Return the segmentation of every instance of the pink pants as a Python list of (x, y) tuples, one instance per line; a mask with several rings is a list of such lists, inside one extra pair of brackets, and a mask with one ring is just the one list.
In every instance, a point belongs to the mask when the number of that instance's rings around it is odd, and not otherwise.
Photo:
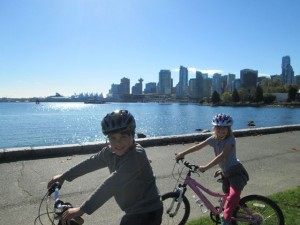
[(223, 214), (224, 218), (226, 221), (230, 221), (232, 214), (233, 210), (237, 207), (240, 200), (241, 191), (240, 190), (236, 190), (232, 187), (230, 185), (230, 189), (228, 197), (227, 197), (225, 206)]

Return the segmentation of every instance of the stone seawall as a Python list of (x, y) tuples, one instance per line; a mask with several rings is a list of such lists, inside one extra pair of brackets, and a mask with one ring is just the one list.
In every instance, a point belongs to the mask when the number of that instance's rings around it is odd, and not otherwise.
[[(106, 142), (88, 142), (90, 143), (74, 144), (64, 145), (50, 146), (28, 147), (10, 148), (4, 149), (0, 149), (0, 161), (14, 161), (30, 159), (37, 159), (42, 158), (62, 156), (66, 156), (78, 154), (88, 154), (97, 152), (106, 145)], [(136, 142), (141, 144), (143, 147), (160, 146), (165, 145), (198, 142), (205, 140), (209, 136), (211, 135), (211, 132), (207, 133), (196, 133), (184, 135), (163, 136), (147, 138), (136, 139)], [(300, 123), (295, 125), (278, 126), (272, 127), (256, 128), (242, 129), (233, 131), (236, 137), (241, 137), (255, 135), (263, 135), (275, 133), (287, 132), (296, 130), (300, 130)]]

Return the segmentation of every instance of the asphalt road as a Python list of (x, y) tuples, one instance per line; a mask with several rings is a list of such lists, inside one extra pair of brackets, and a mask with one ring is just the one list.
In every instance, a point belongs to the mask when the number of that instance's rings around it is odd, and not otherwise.
[[(300, 185), (300, 169), (299, 165), (300, 159), (300, 131), (292, 131), (290, 132), (237, 138), (237, 151), (238, 157), (247, 169), (250, 175), (250, 180), (242, 195), (254, 194), (267, 195), (296, 187)], [(89, 156), (90, 155), (76, 155), (65, 157), (40, 159), (34, 160), (23, 160), (12, 162), (1, 162), (0, 167), (0, 182), (1, 186), (0, 207), (0, 224), (34, 224), (34, 220), (37, 215), (40, 202), (46, 191), (46, 187), (47, 183), (52, 176), (60, 173)], [(152, 161), (153, 169), (157, 177), (157, 183), (161, 193), (170, 192), (174, 187), (176, 182), (172, 176), (172, 171), (174, 164), (174, 153), (181, 151), (193, 144), (185, 144), (183, 145), (172, 145), (146, 148), (148, 156)], [(71, 183), (65, 182), (61, 192), (61, 199), (70, 202), (76, 206), (80, 205), (109, 174), (107, 169), (103, 169), (92, 173), (77, 179)], [(97, 224), (114, 225), (118, 224), (123, 213), (118, 207), (113, 199), (112, 199), (90, 216), (84, 214), (85, 224)], [(213, 152), (211, 148), (207, 147), (201, 151), (187, 156), (186, 159), (194, 163), (203, 164), (211, 160), (213, 156)], [(197, 178), (209, 187), (217, 191), (221, 190), (220, 184), (216, 182), (213, 176), (215, 169), (211, 169)], [(202, 214), (193, 202), (190, 202), (192, 207), (191, 219), (201, 216)], [(52, 224), (47, 222), (47, 217), (43, 215), (42, 219), (45, 224)], [(45, 205), (42, 205), (42, 212), (45, 212)], [(192, 193), (188, 191), (187, 195), (191, 197)]]

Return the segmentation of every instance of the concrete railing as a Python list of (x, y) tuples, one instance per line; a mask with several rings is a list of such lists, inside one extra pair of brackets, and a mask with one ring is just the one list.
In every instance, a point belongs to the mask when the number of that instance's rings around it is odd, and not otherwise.
[[(106, 142), (87, 142), (89, 143), (75, 144), (63, 145), (51, 146), (25, 147), (0, 149), (0, 161), (14, 161), (30, 159), (34, 159), (52, 157), (64, 156), (80, 154), (88, 154), (97, 152), (106, 145)], [(199, 142), (204, 140), (211, 135), (211, 131), (207, 133), (196, 133), (183, 135), (163, 136), (147, 138), (136, 139), (136, 142), (139, 143), (144, 147), (158, 146), (174, 144), (190, 143), (195, 142)], [(242, 129), (233, 131), (236, 137), (241, 137), (255, 135), (278, 133), (282, 132), (286, 132), (296, 130), (300, 130), (300, 124), (295, 125), (291, 125), (270, 127), (258, 128)]]

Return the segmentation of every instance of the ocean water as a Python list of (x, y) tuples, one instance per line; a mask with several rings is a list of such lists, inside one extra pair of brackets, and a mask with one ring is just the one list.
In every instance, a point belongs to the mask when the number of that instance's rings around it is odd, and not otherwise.
[(254, 121), (256, 127), (266, 127), (282, 125), (300, 124), (300, 108), (268, 107), (220, 107), (203, 106), (196, 104), (184, 104), (174, 103), (170, 104), (148, 103), (114, 103), (100, 104), (68, 103), (43, 103), (39, 104), (31, 103), (0, 103), (0, 148), (22, 147), (31, 146), (46, 146), (101, 141), (105, 141), (105, 136), (102, 134), (100, 124), (102, 119), (106, 114), (118, 109), (127, 109), (133, 114), (136, 120), (137, 126), (136, 132), (145, 134), (148, 137), (175, 135), (197, 133), (196, 129), (200, 129), (211, 130), (211, 120), (214, 115), (220, 113), (225, 113), (229, 114), (233, 117), (234, 121), (233, 129), (243, 129), (247, 128), (248, 121)]

